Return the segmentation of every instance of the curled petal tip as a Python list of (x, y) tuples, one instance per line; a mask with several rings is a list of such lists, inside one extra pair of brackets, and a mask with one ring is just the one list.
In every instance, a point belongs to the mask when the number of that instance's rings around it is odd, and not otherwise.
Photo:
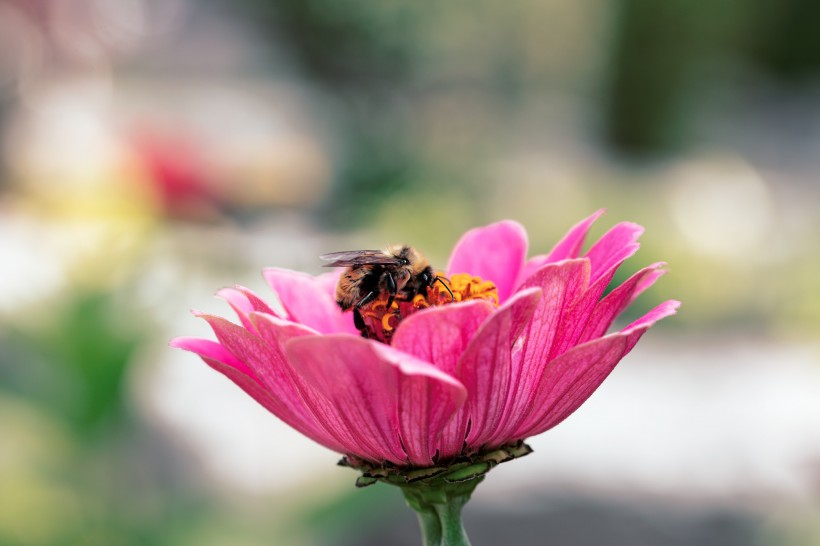
[[(651, 264), (644, 269), (649, 272), (648, 276), (649, 280), (646, 284), (647, 284), (646, 288), (652, 285), (656, 280), (664, 275), (669, 271), (666, 266), (668, 265), (667, 262), (661, 262), (656, 262)], [(642, 292), (643, 288), (639, 291)]]
[(668, 300), (657, 306), (643, 316), (624, 328), (621, 333), (629, 333), (642, 328), (648, 328), (660, 320), (667, 317), (675, 314), (682, 303), (677, 300)]
[(214, 349), (220, 347), (218, 343), (205, 339), (189, 336), (173, 337), (168, 343), (169, 347), (180, 349), (202, 355), (207, 355), (212, 353), (216, 350), (225, 350), (223, 349)]
[(250, 307), (246, 296), (244, 296), (238, 288), (230, 287), (223, 287), (216, 292), (215, 296), (225, 301), (231, 305), (240, 307), (241, 308)]

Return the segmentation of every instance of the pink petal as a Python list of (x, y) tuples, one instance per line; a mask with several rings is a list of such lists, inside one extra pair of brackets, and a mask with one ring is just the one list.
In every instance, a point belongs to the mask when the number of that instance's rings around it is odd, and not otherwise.
[(511, 397), (515, 396), (518, 385), (511, 384), (520, 377), (520, 360), (513, 358), (515, 352), (514, 347), (524, 329), (529, 322), (542, 294), (541, 288), (530, 288), (518, 292), (484, 323), (461, 358), (458, 377), (466, 387), (469, 395), (467, 408), (470, 421), (470, 429), (467, 444), (479, 448), (491, 438), (509, 417), (505, 410), (511, 411), (512, 406)]
[[(415, 357), (423, 361), (432, 363), (436, 368), (452, 376), (456, 374), (459, 360), (481, 325), (494, 311), (492, 305), (484, 301), (474, 300), (468, 302), (432, 308), (416, 313), (401, 323), (392, 341), (392, 347)], [(462, 408), (449, 422), (442, 432), (439, 448), (441, 458), (453, 457), (461, 452), (466, 434), (469, 417), (466, 408)]]
[(236, 285), (235, 289), (245, 296), (249, 303), (252, 311), (270, 314), (276, 316), (281, 316), (277, 312), (270, 307), (265, 301), (248, 288), (240, 285)]
[(542, 295), (527, 325), (514, 346), (508, 391), (502, 417), (496, 426), (491, 438), (484, 443), (499, 445), (497, 440), (508, 440), (512, 431), (516, 429), (526, 413), (536, 395), (536, 387), (542, 375), (556, 344), (561, 344), (565, 310), (571, 308), (585, 292), (589, 273), (589, 262), (585, 259), (577, 259), (544, 266), (528, 278), (519, 292), (531, 288), (540, 288)]
[(265, 279), (278, 296), (290, 320), (310, 327), (322, 333), (334, 333), (338, 332), (357, 333), (353, 324), (352, 314), (348, 313), (344, 314), (329, 294), (327, 288), (327, 276), (314, 277), (304, 273), (278, 268), (268, 268), (263, 271)]
[(646, 314), (624, 328), (620, 333), (625, 334), (629, 334), (634, 331), (639, 330), (645, 327), (647, 328), (651, 326), (656, 322), (668, 316), (675, 314), (682, 303), (677, 300), (668, 300), (654, 308)]
[(595, 221), (604, 214), (605, 209), (600, 209), (572, 227), (567, 233), (554, 247), (548, 254), (544, 255), (536, 256), (527, 261), (518, 279), (518, 284), (521, 284), (528, 277), (538, 269), (548, 263), (553, 263), (567, 259), (573, 259), (578, 257), (589, 230)]
[(257, 333), (258, 339), (264, 342), (262, 349), (266, 353), (261, 359), (248, 352), (248, 347), (237, 347), (245, 356), (249, 362), (256, 364), (257, 374), (269, 387), (276, 396), (286, 401), (295, 408), (306, 405), (310, 395), (306, 390), (303, 380), (296, 372), (286, 356), (284, 347), (287, 342), (298, 337), (319, 335), (316, 331), (301, 325), (263, 313), (254, 312), (249, 315), (249, 320), (252, 326), (251, 331)]
[[(311, 399), (311, 394), (306, 388), (285, 357), (280, 342), (274, 339), (272, 343), (267, 343), (249, 331), (222, 318), (211, 315), (201, 315), (211, 326), (220, 344), (251, 370), (259, 383), (279, 404), (276, 416), (292, 427), (325, 446), (338, 450), (339, 446), (344, 444), (343, 439), (336, 437), (318, 422), (306, 400)], [(256, 328), (261, 322), (258, 317), (265, 317), (271, 322), (276, 321), (281, 324), (281, 330), (278, 335), (285, 341), (293, 337), (305, 336), (318, 337), (313, 330), (267, 315), (253, 313), (250, 318), (257, 317)]]
[(199, 355), (207, 364), (230, 379), (259, 403), (272, 413), (277, 414), (282, 412), (282, 406), (281, 402), (273, 398), (270, 394), (255, 378), (249, 368), (240, 362), (228, 351), (218, 344), (209, 340), (190, 338), (177, 338), (171, 341), (171, 346), (192, 352)]
[(553, 357), (567, 342), (568, 333), (575, 325), (577, 315), (572, 312), (587, 293), (591, 265), (587, 259), (581, 258), (544, 266), (528, 278), (521, 288), (540, 287), (544, 294), (529, 326), (523, 350), (526, 360), (545, 363)]
[(330, 296), (335, 302), (335, 293), (339, 278), (344, 271), (344, 268), (333, 268), (332, 270), (314, 277), (321, 290)]
[[(286, 386), (291, 384), (296, 386), (293, 394), (299, 396), (319, 427), (344, 446), (343, 453), (352, 454), (365, 458), (369, 458), (370, 453), (359, 451), (361, 442), (344, 424), (340, 424), (338, 412), (333, 406), (332, 402), (306, 382), (304, 378), (290, 364), (286, 367), (277, 368), (281, 377), (271, 376), (270, 380)], [(306, 328), (268, 315), (255, 313), (250, 316), (251, 321), (262, 339), (269, 345), (275, 347), (283, 362), (288, 360), (285, 354), (285, 345), (292, 339), (304, 336)]]
[(495, 311), (491, 303), (481, 300), (472, 300), (467, 302), (429, 308), (412, 315), (401, 323), (391, 342), (392, 347), (433, 365), (440, 370), (450, 375), (455, 375), (458, 360), (482, 323)]
[(170, 341), (169, 346), (182, 349), (196, 354), (202, 357), (217, 361), (223, 364), (236, 369), (242, 373), (249, 376), (253, 376), (252, 370), (220, 344), (211, 340), (189, 337), (177, 337)]
[(341, 444), (328, 435), (316, 430), (311, 424), (302, 422), (294, 416), (286, 401), (273, 395), (257, 378), (251, 369), (238, 359), (223, 346), (210, 340), (191, 338), (177, 338), (171, 341), (171, 346), (192, 352), (199, 355), (205, 363), (228, 378), (266, 409), (300, 432), (317, 442), (333, 450), (341, 453), (345, 452)]
[(610, 283), (620, 265), (637, 251), (639, 246), (635, 241), (643, 231), (642, 227), (635, 224), (623, 223), (615, 226), (600, 239), (590, 250), (587, 256), (591, 263), (591, 272), (590, 285), (584, 294), (571, 306), (565, 310), (560, 340), (556, 342), (551, 353), (550, 358), (556, 357), (579, 343), (589, 319), (606, 288)]
[(623, 222), (616, 225), (607, 232), (591, 247), (586, 256), (590, 260), (592, 268), (591, 273), (591, 283), (594, 283), (609, 272), (613, 273), (617, 266), (637, 251), (639, 247), (637, 240), (645, 230), (642, 226), (629, 222)]
[(252, 329), (251, 325), (248, 319), (248, 315), (255, 311), (268, 313), (274, 315), (278, 315), (264, 301), (248, 289), (237, 285), (235, 288), (224, 288), (218, 291), (217, 295), (227, 301), (238, 317), (246, 329)]
[(326, 397), (335, 412), (325, 417), (345, 429), (358, 443), (356, 451), (369, 460), (378, 461), (384, 460), (399, 465), (431, 465), (437, 441), (443, 427), (465, 400), (467, 392), (459, 382), (428, 364), (388, 346), (351, 336), (329, 335), (295, 339), (288, 343), (287, 352), (301, 374), (315, 389)]
[(223, 288), (218, 291), (217, 295), (226, 301), (234, 311), (246, 329), (250, 328), (250, 323), (247, 318), (248, 314), (253, 311), (253, 306), (246, 296), (237, 290), (230, 288)]
[(527, 237), (525, 229), (517, 222), (506, 220), (471, 230), (464, 234), (455, 247), (451, 255), (447, 269), (449, 275), (460, 273), (466, 273), (493, 281), (498, 289), (499, 301), (503, 303), (511, 294), (526, 257), (527, 247)]
[(680, 302), (668, 301), (655, 308), (646, 315), (622, 331), (578, 346), (560, 356), (550, 363), (537, 388), (538, 395), (533, 401), (530, 412), (522, 424), (511, 436), (510, 440), (532, 436), (550, 429), (565, 419), (586, 401), (607, 377), (618, 363), (634, 346), (640, 338), (656, 321), (675, 313)]
[(586, 324), (584, 331), (578, 341), (582, 343), (604, 335), (613, 322), (634, 300), (639, 294), (648, 288), (660, 277), (664, 274), (665, 270), (661, 269), (666, 263), (658, 262), (644, 268), (633, 275), (596, 304)]
[(648, 273), (643, 277), (636, 287), (629, 303), (633, 301), (641, 294), (652, 286), (653, 286), (655, 282), (667, 272), (665, 269), (659, 269), (667, 264), (664, 262), (656, 262), (655, 264), (651, 264), (648, 268), (656, 268), (655, 270)]
[(589, 230), (596, 220), (605, 213), (605, 209), (600, 209), (572, 227), (564, 237), (555, 246), (548, 255), (548, 262), (555, 262), (567, 259), (573, 259), (579, 257), (581, 249)]

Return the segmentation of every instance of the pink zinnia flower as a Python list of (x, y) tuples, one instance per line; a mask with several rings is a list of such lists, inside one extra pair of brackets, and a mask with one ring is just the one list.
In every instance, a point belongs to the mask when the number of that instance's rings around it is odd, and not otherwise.
[(459, 301), (420, 309), (390, 327), (389, 344), (358, 335), (350, 312), (342, 313), (332, 297), (339, 271), (316, 276), (278, 268), (265, 269), (264, 276), (282, 304), (276, 309), (243, 286), (219, 291), (238, 315), (239, 325), (214, 315), (199, 314), (211, 325), (217, 340), (176, 338), (171, 345), (197, 353), (208, 365), (222, 373), (280, 419), (317, 442), (354, 460), (405, 467), (424, 467), (489, 451), (547, 431), (571, 415), (596, 389), (653, 323), (675, 312), (680, 302), (668, 300), (619, 331), (605, 334), (620, 313), (663, 274), (662, 263), (649, 264), (603, 297), (616, 269), (638, 250), (642, 227), (632, 223), (617, 223), (582, 256), (581, 247), (591, 224), (602, 214), (601, 210), (573, 227), (550, 253), (527, 259), (527, 237), (524, 228), (514, 221), (504, 221), (468, 231), (453, 250), (445, 275), (468, 273), (474, 287), (494, 283), (498, 297), (470, 299), (463, 290), (457, 294)]

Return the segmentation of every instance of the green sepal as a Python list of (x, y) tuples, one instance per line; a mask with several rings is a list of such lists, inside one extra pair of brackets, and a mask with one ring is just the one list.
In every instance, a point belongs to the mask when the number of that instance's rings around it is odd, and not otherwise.
[(448, 471), (447, 467), (438, 467), (429, 467), (410, 470), (404, 473), (404, 477), (408, 483), (431, 478)]
[(365, 487), (379, 481), (401, 487), (408, 484), (423, 483), (436, 487), (444, 483), (455, 483), (473, 480), (484, 475), (497, 465), (527, 455), (533, 451), (524, 441), (519, 442), (502, 446), (491, 451), (458, 457), (444, 464), (428, 467), (400, 467), (387, 463), (379, 465), (353, 457), (344, 457), (339, 461), (339, 465), (349, 467), (361, 472), (362, 476), (357, 481), (357, 487)]
[(380, 481), (376, 478), (362, 475), (357, 478), (355, 484), (357, 488), (362, 488), (370, 486)]
[(493, 466), (487, 461), (484, 462), (476, 463), (444, 475), (443, 478), (446, 482), (453, 483), (462, 482), (472, 480), (487, 473)]

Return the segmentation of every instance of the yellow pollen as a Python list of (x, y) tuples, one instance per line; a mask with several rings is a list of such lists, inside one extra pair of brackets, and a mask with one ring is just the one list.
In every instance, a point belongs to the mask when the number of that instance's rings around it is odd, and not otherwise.
[(395, 313), (391, 312), (392, 313), (385, 313), (382, 317), (381, 321), (382, 327), (385, 332), (391, 332), (395, 329), (391, 322), (398, 322), (398, 317)]
[(413, 306), (418, 309), (425, 308), (429, 307), (430, 305), (425, 296), (421, 294), (417, 294), (412, 301)]
[(490, 301), (496, 306), (498, 306), (498, 295), (496, 285), (491, 281), (485, 281), (479, 277), (464, 273), (455, 274), (448, 278), (442, 276), (438, 277), (446, 284), (453, 293), (452, 298), (449, 291), (440, 282), (436, 282), (430, 290), (435, 293), (427, 295), (433, 305), (438, 305), (450, 303), (453, 299), (458, 302), (479, 299)]

